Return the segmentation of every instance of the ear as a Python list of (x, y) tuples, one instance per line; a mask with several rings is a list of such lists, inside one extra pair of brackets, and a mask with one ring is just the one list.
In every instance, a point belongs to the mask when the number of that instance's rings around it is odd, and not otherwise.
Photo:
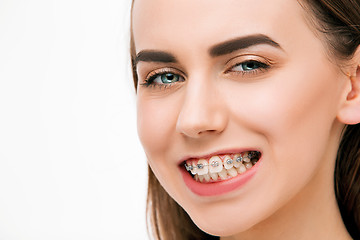
[[(360, 123), (360, 67), (359, 65), (360, 61), (356, 61), (357, 63), (355, 68), (348, 75), (346, 86), (346, 98), (341, 106), (337, 116), (339, 121), (345, 124), (355, 124)], [(360, 57), (359, 47), (354, 57), (355, 59), (356, 56)]]

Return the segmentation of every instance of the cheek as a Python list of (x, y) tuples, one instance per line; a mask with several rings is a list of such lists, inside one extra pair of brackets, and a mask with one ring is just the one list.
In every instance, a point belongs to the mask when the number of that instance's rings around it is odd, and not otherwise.
[[(179, 104), (178, 97), (169, 96), (162, 98), (151, 96), (139, 93), (137, 97), (137, 118), (138, 134), (147, 157), (148, 162), (157, 179), (161, 184), (174, 199), (179, 199), (178, 190), (179, 189), (172, 187), (178, 185), (178, 181), (181, 177), (178, 168), (169, 167), (169, 163), (175, 154), (173, 151), (173, 146), (177, 146), (178, 140), (175, 130), (177, 120)], [(178, 176), (175, 179), (174, 176)]]
[(295, 75), (289, 75), (293, 77), (287, 79), (283, 85), (277, 87), (282, 90), (280, 91), (273, 89), (271, 98), (269, 95), (269, 105), (266, 112), (268, 125), (278, 133), (287, 138), (293, 135), (301, 140), (309, 142), (316, 138), (316, 132), (320, 135), (325, 132), (329, 133), (331, 127), (336, 117), (338, 103), (337, 102), (340, 92), (337, 87), (337, 76), (328, 72), (328, 75), (323, 75), (320, 70), (312, 72), (299, 72)]
[(145, 96), (140, 93), (137, 100), (137, 120), (138, 134), (141, 142), (147, 155), (152, 159), (156, 159), (163, 155), (166, 149), (172, 144), (174, 131), (176, 124), (177, 108), (174, 103), (174, 99), (160, 98), (149, 96)]
[[(287, 71), (283, 71), (269, 78), (262, 82), (256, 83), (251, 89), (241, 92), (240, 97), (237, 101), (232, 101), (232, 111), (236, 117), (237, 125), (245, 124), (246, 129), (258, 134), (269, 147), (266, 152), (270, 154), (272, 160), (270, 169), (280, 173), (276, 178), (286, 178), (292, 175), (300, 169), (306, 169), (309, 177), (318, 167), (320, 162), (324, 158), (333, 129), (341, 93), (339, 84), (338, 73), (329, 71), (329, 68), (325, 69), (315, 69), (312, 71), (305, 71), (301, 72), (297, 68), (289, 66)], [(293, 179), (295, 180), (300, 179), (304, 180), (307, 177)], [(304, 65), (302, 69), (306, 69)]]
[[(314, 135), (315, 132), (329, 131), (337, 115), (338, 103), (341, 93), (338, 78), (338, 73), (329, 71), (329, 66), (324, 66), (324, 71), (318, 68), (306, 71), (299, 71), (298, 65), (293, 63), (294, 67), (288, 66), (287, 70), (281, 72), (258, 84), (250, 90), (251, 94), (242, 93), (243, 98), (239, 103), (232, 111), (237, 112), (246, 119), (248, 126), (258, 132), (262, 132), (270, 143), (280, 138), (289, 138), (290, 136), (307, 138), (310, 135)], [(312, 69), (304, 66), (300, 69)], [(243, 109), (241, 112), (236, 109)]]

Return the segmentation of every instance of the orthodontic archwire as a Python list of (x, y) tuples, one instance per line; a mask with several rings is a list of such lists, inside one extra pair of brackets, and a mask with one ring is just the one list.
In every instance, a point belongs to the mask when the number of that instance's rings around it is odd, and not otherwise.
[[(186, 163), (184, 164), (187, 171), (190, 171), (196, 169), (203, 169), (205, 166), (209, 166), (209, 164), (204, 164), (200, 163), (195, 166), (191, 165), (187, 165)], [(244, 157), (242, 156), (238, 156), (235, 161), (239, 163), (243, 162)], [(216, 167), (220, 165), (219, 161), (214, 161), (210, 164), (212, 167)], [(234, 162), (233, 161), (232, 159), (228, 159), (226, 162), (226, 164), (230, 164)], [(248, 154), (248, 158), (250, 159), (253, 157), (251, 156), (250, 158)]]

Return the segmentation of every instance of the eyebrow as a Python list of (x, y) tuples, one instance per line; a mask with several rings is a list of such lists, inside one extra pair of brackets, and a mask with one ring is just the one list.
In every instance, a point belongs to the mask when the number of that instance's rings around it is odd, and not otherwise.
[(135, 64), (136, 64), (141, 61), (146, 62), (157, 62), (172, 63), (176, 63), (177, 61), (177, 60), (174, 55), (170, 54), (170, 53), (162, 51), (148, 50), (142, 50), (144, 51), (140, 51), (136, 56), (135, 60)]
[[(266, 44), (273, 46), (277, 48), (282, 49), (280, 45), (269, 37), (265, 35), (261, 34), (257, 34), (255, 35), (251, 35), (237, 38), (226, 41), (222, 43), (217, 44), (209, 49), (210, 56), (215, 57), (224, 55), (229, 54), (235, 51), (247, 48), (255, 45)], [(136, 55), (135, 60), (135, 66), (139, 62), (150, 62), (171, 63), (176, 63), (178, 62), (175, 56), (170, 53), (164, 51), (152, 50), (142, 50)]]
[(250, 47), (256, 45), (265, 44), (270, 45), (277, 48), (282, 49), (280, 45), (269, 37), (265, 35), (261, 34), (257, 34), (255, 35), (251, 35), (243, 37), (241, 37), (229, 40), (222, 43), (220, 43), (210, 48), (209, 52), (210, 56), (215, 57), (216, 57), (232, 53), (232, 52)]

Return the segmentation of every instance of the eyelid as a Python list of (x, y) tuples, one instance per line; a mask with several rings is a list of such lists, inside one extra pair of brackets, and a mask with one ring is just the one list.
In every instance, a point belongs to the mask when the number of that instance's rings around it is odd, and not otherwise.
[(231, 71), (233, 68), (243, 63), (250, 62), (258, 62), (262, 64), (267, 66), (268, 67), (252, 71), (243, 71), (244, 74), (249, 73), (256, 71), (263, 71), (271, 67), (274, 63), (274, 61), (268, 58), (263, 57), (258, 55), (250, 54), (245, 54), (243, 55), (237, 56), (233, 58), (232, 58), (225, 63), (225, 69), (224, 73), (227, 74), (233, 72), (238, 72), (236, 71)]
[(255, 61), (263, 63), (269, 65), (271, 65), (275, 62), (270, 59), (258, 55), (250, 54), (244, 54), (246, 55), (242, 55), (234, 57), (229, 60), (225, 63), (226, 69), (228, 69), (238, 64), (251, 61)]
[(185, 79), (185, 74), (181, 71), (171, 67), (162, 67), (164, 68), (155, 69), (148, 73), (142, 81), (141, 85), (147, 85), (145, 86), (156, 85), (171, 85), (174, 83), (168, 84), (162, 84), (152, 83), (152, 78), (162, 74), (171, 73), (177, 75), (178, 75), (182, 78)]

